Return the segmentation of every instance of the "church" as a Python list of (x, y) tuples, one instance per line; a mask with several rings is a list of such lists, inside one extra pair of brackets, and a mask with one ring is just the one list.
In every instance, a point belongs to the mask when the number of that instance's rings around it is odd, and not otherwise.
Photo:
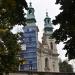
[(25, 62), (19, 65), (19, 71), (34, 71), (49, 72), (59, 72), (59, 58), (58, 60), (59, 53), (58, 55), (56, 46), (55, 42), (55, 39), (52, 38), (53, 28), (52, 24), (51, 23), (51, 19), (48, 15), (48, 12), (46, 12), (46, 16), (44, 20), (44, 31), (42, 39), (42, 43), (41, 44), (38, 40), (38, 34), (39, 30), (37, 26), (36, 25), (36, 21), (34, 13), (35, 11), (33, 7), (32, 8), (32, 4), (30, 1), (29, 9), (27, 10), (26, 25), (27, 26), (23, 27), (23, 34), (21, 40), (22, 44), (21, 42), (21, 46), (22, 50), (20, 54), (20, 59), (23, 59)]

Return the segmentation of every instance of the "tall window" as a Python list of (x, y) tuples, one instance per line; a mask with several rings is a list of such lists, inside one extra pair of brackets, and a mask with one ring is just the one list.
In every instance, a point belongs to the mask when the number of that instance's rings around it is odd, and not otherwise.
[(49, 25), (49, 21), (50, 21), (48, 18), (48, 23)]
[(52, 42), (50, 43), (51, 49), (53, 49), (53, 43)]
[(48, 67), (49, 63), (48, 65), (48, 58), (45, 58), (45, 68)]
[(53, 64), (53, 69), (55, 72), (55, 64)]

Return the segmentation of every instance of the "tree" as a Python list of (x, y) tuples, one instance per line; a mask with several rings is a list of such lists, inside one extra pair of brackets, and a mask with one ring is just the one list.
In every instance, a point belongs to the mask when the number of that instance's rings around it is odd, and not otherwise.
[(68, 64), (68, 62), (66, 61), (62, 61), (64, 62), (60, 61), (59, 64), (59, 71), (62, 72), (73, 72), (73, 68), (72, 65)]
[(21, 49), (19, 42), (18, 44), (18, 39), (20, 34), (16, 33), (18, 34), (13, 34), (11, 31), (12, 28), (17, 24), (21, 25), (19, 24), (25, 25), (25, 17), (24, 16), (25, 14), (23, 9), (25, 9), (23, 8), (27, 9), (27, 4), (25, 0), (0, 0), (0, 72), (1, 74), (0, 75), (3, 74), (4, 71), (6, 74), (11, 71), (15, 71), (19, 69), (18, 68), (19, 62), (18, 55)]
[(56, 25), (58, 25), (59, 23), (60, 27), (60, 28), (56, 30), (53, 34), (53, 37), (56, 38), (56, 43), (63, 42), (64, 42), (65, 46), (64, 47), (65, 50), (67, 50), (66, 56), (67, 56), (69, 60), (74, 59), (75, 57), (75, 0), (56, 0), (56, 4), (60, 4), (61, 5), (60, 10), (63, 10), (59, 13), (61, 14), (58, 14), (55, 18), (57, 19), (53, 20), (53, 24)]

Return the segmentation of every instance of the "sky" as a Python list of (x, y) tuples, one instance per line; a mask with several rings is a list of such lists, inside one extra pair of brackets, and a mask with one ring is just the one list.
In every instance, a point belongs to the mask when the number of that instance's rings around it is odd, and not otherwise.
[[(35, 10), (35, 16), (37, 23), (36, 21), (36, 25), (37, 25), (39, 29), (38, 38), (41, 43), (42, 39), (41, 40), (43, 33), (44, 23), (44, 19), (46, 16), (46, 12), (48, 12), (48, 14), (51, 19), (51, 20), (55, 19), (55, 15), (56, 16), (62, 11), (59, 10), (60, 6), (61, 5), (56, 5), (55, 2), (57, 0), (26, 0), (28, 4), (29, 7), (29, 3), (32, 2), (32, 6)], [(64, 45), (61, 41), (61, 43), (57, 45), (58, 55), (59, 53), (59, 58), (63, 59), (61, 60), (64, 61), (62, 60), (67, 60), (67, 56), (66, 58), (65, 55), (66, 51), (64, 50), (63, 49)], [(75, 66), (74, 65), (75, 61), (75, 60), (71, 60), (73, 61), (68, 62), (74, 66), (73, 69), (74, 68), (74, 72), (75, 70)], [(59, 26), (54, 26), (54, 30), (59, 28)]]

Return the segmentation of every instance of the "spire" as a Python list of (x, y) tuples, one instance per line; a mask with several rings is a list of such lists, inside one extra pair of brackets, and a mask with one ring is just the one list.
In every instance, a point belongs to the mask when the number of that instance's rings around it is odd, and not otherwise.
[(46, 12), (46, 17), (50, 17), (48, 15), (48, 12)]
[(28, 3), (31, 5), (28, 6), (32, 8), (32, 2)]
[(51, 19), (48, 15), (48, 12), (46, 12), (46, 16), (44, 20), (44, 21), (46, 25), (50, 25), (51, 21)]
[(53, 28), (51, 23), (51, 19), (48, 15), (48, 12), (46, 12), (46, 16), (44, 20), (44, 31), (47, 32), (53, 32)]
[(32, 6), (32, 2), (30, 2), (29, 5), (29, 9), (27, 11), (27, 22), (32, 23), (34, 23), (32, 22), (36, 23), (36, 21), (34, 13), (35, 11), (33, 7)]

